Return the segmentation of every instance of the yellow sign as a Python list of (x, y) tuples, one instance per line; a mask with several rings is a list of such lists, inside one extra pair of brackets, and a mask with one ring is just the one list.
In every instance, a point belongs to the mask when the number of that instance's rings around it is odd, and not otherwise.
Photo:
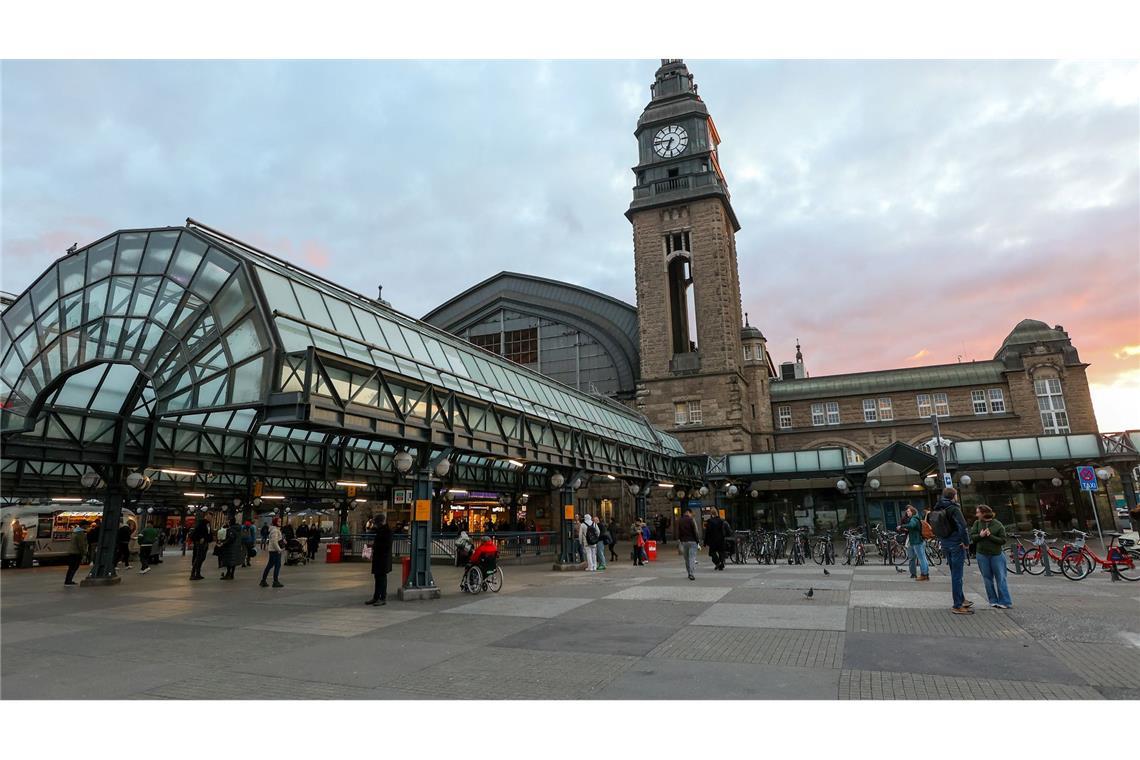
[(262, 496), (263, 488), (263, 483), (259, 480), (255, 480), (253, 487), (253, 496), (259, 498)]
[(431, 521), (431, 505), (432, 503), (430, 499), (417, 499), (415, 502), (414, 521)]
[(725, 518), (726, 514), (726, 510), (722, 509), (720, 509), (719, 511), (718, 509), (719, 515), (722, 519)]
[(356, 486), (346, 486), (346, 496), (349, 498), (354, 498), (356, 495)]
[(564, 518), (568, 520), (574, 520), (574, 507), (572, 504), (564, 505)]

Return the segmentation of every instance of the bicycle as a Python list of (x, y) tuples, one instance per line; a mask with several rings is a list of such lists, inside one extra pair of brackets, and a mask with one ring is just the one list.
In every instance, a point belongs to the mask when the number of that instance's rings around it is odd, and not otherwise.
[[(1033, 529), (1033, 548), (1026, 551), (1022, 559), (1022, 567), (1025, 572), (1035, 576), (1043, 574), (1045, 570), (1045, 556), (1059, 567), (1064, 560), (1073, 550), (1073, 545), (1065, 544), (1059, 554), (1054, 551), (1051, 545), (1056, 543), (1058, 539), (1049, 539), (1045, 531), (1038, 529)], [(1092, 561), (1086, 557), (1089, 573), (1092, 569)]]
[(804, 548), (805, 541), (804, 536), (803, 529), (786, 530), (787, 542), (789, 549), (787, 559), (787, 564), (792, 564), (801, 565), (805, 563)]
[(864, 544), (865, 538), (862, 532), (861, 525), (859, 528), (846, 530), (844, 534), (846, 541), (845, 553), (846, 557), (844, 565), (863, 565), (865, 562), (865, 551)]
[(817, 564), (829, 565), (835, 565), (835, 556), (831, 534), (822, 534), (816, 537), (817, 541), (812, 556), (814, 560)]
[(942, 565), (944, 558), (944, 553), (942, 549), (940, 540), (936, 538), (926, 539), (925, 546), (928, 562), (931, 565)]
[(1103, 560), (1085, 544), (1089, 534), (1076, 530), (1072, 530), (1077, 537), (1070, 548), (1072, 549), (1061, 562), (1062, 573), (1068, 578), (1075, 581), (1084, 579), (1091, 573), (1094, 565), (1110, 572), (1115, 571), (1118, 576), (1128, 581), (1140, 581), (1140, 563), (1127, 550), (1133, 542), (1123, 539), (1124, 547), (1116, 545), (1122, 534), (1114, 532), (1104, 534), (1110, 537), (1106, 552), (1106, 556)]

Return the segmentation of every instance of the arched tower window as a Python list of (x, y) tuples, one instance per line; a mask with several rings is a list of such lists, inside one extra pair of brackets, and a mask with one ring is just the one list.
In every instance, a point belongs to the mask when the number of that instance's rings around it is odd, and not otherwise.
[(691, 297), (693, 281), (691, 256), (689, 252), (689, 231), (673, 232), (666, 236), (666, 248), (670, 313), (670, 322), (673, 354), (693, 353), (697, 350), (697, 330), (695, 310)]

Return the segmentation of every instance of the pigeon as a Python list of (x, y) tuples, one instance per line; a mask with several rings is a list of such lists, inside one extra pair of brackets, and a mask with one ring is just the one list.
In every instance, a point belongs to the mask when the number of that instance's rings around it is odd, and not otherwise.
[(894, 569), (896, 573), (900, 573), (900, 574), (904, 572), (905, 571), (900, 568), (901, 567), (895, 566)]
[(826, 567), (823, 568), (823, 573), (825, 576), (829, 576), (830, 574)]
[(808, 591), (804, 594), (805, 598), (812, 599), (814, 595), (814, 589), (811, 587), (809, 587)]

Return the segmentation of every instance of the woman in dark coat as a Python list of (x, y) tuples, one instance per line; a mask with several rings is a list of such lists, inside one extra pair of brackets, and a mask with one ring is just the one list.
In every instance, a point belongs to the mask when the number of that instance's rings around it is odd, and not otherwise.
[(373, 598), (367, 601), (368, 605), (382, 606), (386, 604), (387, 575), (392, 569), (392, 532), (387, 523), (386, 515), (380, 515), (376, 521), (376, 532), (372, 547), (371, 571), (375, 578), (375, 588)]
[(316, 559), (319, 546), (321, 532), (318, 526), (312, 526), (309, 530), (306, 540), (307, 555), (309, 559)]
[(236, 566), (242, 563), (243, 553), (241, 542), (240, 530), (234, 517), (230, 517), (227, 521), (225, 538), (218, 546), (220, 564), (225, 567), (225, 572), (221, 577), (222, 581), (234, 579), (234, 573)]

